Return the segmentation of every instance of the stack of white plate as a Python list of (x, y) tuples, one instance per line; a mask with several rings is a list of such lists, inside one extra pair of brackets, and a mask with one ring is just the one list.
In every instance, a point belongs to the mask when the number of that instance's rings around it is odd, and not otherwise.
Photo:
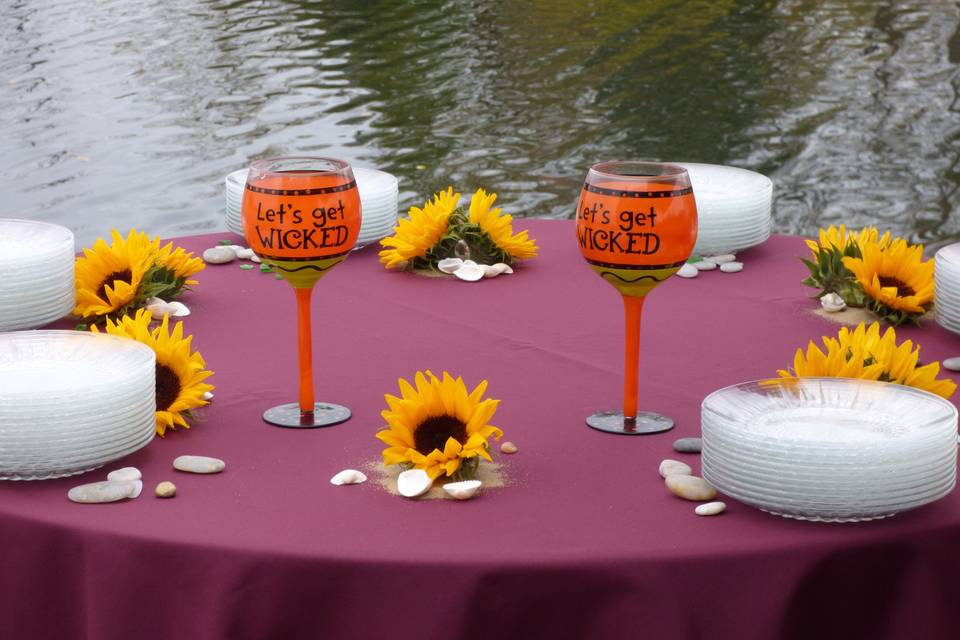
[[(353, 170), (361, 200), (362, 219), (357, 248), (377, 241), (390, 234), (397, 221), (398, 205), (398, 179), (391, 174), (373, 169), (354, 167)], [(241, 214), (241, 204), (248, 168), (229, 173), (225, 178), (226, 206), (226, 223), (228, 230), (243, 236), (243, 228)]]
[(769, 238), (771, 231), (772, 181), (764, 175), (743, 169), (727, 166), (692, 163), (675, 163), (686, 168), (690, 177), (698, 210), (698, 237), (694, 253), (701, 256), (736, 252), (762, 243)]
[(0, 219), (0, 331), (40, 327), (68, 315), (75, 306), (75, 286), (74, 275), (75, 253), (73, 232), (59, 225), (35, 221), (12, 219)]
[(937, 322), (943, 327), (955, 333), (960, 334), (960, 242), (942, 248), (935, 254), (935, 307)]
[(957, 444), (957, 409), (949, 402), (931, 393), (897, 384), (838, 378), (801, 378), (797, 380), (772, 380), (746, 383), (722, 389), (709, 395), (702, 404), (702, 476), (721, 492), (737, 500), (775, 514), (800, 519), (843, 522), (881, 518), (937, 500), (950, 492), (956, 484)]
[(0, 334), (0, 479), (42, 479), (76, 474), (93, 469), (140, 449), (152, 440), (155, 432), (155, 354), (150, 348), (132, 339), (85, 332), (67, 331), (26, 331)]

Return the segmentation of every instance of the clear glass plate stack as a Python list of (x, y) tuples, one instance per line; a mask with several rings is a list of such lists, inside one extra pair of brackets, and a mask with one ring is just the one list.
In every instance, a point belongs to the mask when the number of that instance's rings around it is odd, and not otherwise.
[[(357, 243), (358, 248), (379, 240), (389, 235), (396, 224), (398, 212), (398, 179), (391, 174), (373, 169), (354, 167), (353, 170), (361, 199), (362, 213), (361, 227)], [(226, 225), (229, 230), (239, 235), (243, 235), (241, 212), (242, 197), (248, 170), (244, 169), (229, 173), (225, 178), (226, 216)]]
[(935, 309), (937, 322), (947, 330), (960, 334), (960, 243), (955, 243), (942, 248), (935, 254), (934, 264), (935, 284)]
[(848, 522), (881, 518), (934, 501), (948, 494), (955, 487), (957, 452), (957, 410), (951, 403), (931, 393), (897, 384), (838, 378), (802, 378), (794, 381), (780, 379), (745, 383), (718, 390), (707, 397), (702, 403), (702, 476), (725, 495), (777, 515), (806, 520)]
[(40, 327), (68, 315), (75, 308), (75, 288), (74, 275), (75, 253), (73, 232), (62, 226), (43, 222), (13, 219), (0, 219), (0, 331)]
[(132, 339), (75, 331), (25, 331), (0, 334), (0, 479), (22, 480), (61, 477), (91, 470), (136, 451), (150, 442), (155, 434), (155, 354), (150, 348)]
[(698, 209), (698, 237), (694, 253), (701, 256), (732, 253), (763, 243), (770, 237), (773, 184), (771, 180), (762, 174), (743, 169), (728, 166), (692, 163), (676, 163), (688, 170)]

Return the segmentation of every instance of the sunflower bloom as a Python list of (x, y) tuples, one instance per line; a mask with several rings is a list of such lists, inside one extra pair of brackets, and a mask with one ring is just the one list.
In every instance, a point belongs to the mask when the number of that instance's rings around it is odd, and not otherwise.
[(843, 263), (854, 275), (857, 282), (874, 303), (870, 307), (878, 313), (900, 322), (912, 315), (920, 315), (926, 312), (934, 297), (934, 260), (923, 260), (922, 245), (908, 245), (904, 239), (897, 239), (885, 248), (879, 243), (868, 243), (861, 248), (862, 258), (844, 257)]
[(159, 245), (159, 239), (151, 240), (146, 234), (132, 230), (125, 239), (113, 229), (112, 242), (109, 246), (103, 239), (98, 239), (92, 248), (83, 249), (84, 256), (76, 260), (75, 275), (77, 300), (74, 315), (85, 318), (97, 317), (122, 311), (135, 302), (144, 276), (153, 265)]
[(380, 260), (388, 269), (400, 268), (417, 258), (423, 258), (442, 238), (447, 230), (450, 217), (456, 209), (461, 193), (454, 193), (452, 186), (445, 191), (435, 194), (433, 200), (426, 202), (422, 208), (413, 206), (409, 209), (408, 218), (399, 219), (393, 235), (383, 239), (380, 244), (385, 248), (379, 252)]
[[(149, 311), (140, 308), (132, 319), (128, 314), (117, 321), (107, 319), (105, 333), (134, 339), (150, 347), (156, 353), (156, 433), (163, 438), (168, 428), (174, 429), (178, 426), (189, 428), (186, 418), (190, 417), (190, 410), (209, 404), (204, 398), (204, 393), (214, 390), (213, 386), (203, 381), (213, 373), (205, 368), (206, 364), (199, 352), (191, 351), (192, 336), (183, 338), (182, 322), (177, 322), (172, 331), (169, 327), (169, 317), (165, 316), (160, 325), (151, 330), (150, 325), (151, 316)], [(100, 333), (94, 325), (90, 330)]]
[(868, 327), (862, 322), (852, 331), (845, 327), (840, 330), (837, 337), (822, 337), (825, 352), (811, 341), (805, 353), (801, 348), (796, 352), (792, 371), (779, 370), (778, 374), (783, 378), (812, 377), (843, 377), (892, 382), (921, 389), (949, 399), (956, 390), (956, 384), (950, 379), (936, 379), (941, 366), (936, 362), (918, 367), (920, 347), (915, 347), (909, 339), (897, 345), (895, 329), (890, 327), (881, 335), (879, 322), (874, 322)]
[(156, 259), (156, 265), (172, 273), (175, 279), (184, 279), (184, 285), (197, 285), (197, 280), (187, 279), (205, 268), (205, 264), (202, 259), (196, 256), (180, 247), (173, 249), (173, 243), (169, 242), (157, 251)]
[(819, 242), (812, 240), (805, 240), (806, 244), (811, 251), (815, 260), (819, 255), (821, 250), (835, 250), (843, 253), (851, 242), (861, 249), (865, 244), (878, 244), (882, 248), (886, 248), (891, 242), (891, 235), (889, 231), (880, 236), (877, 228), (873, 226), (867, 226), (858, 231), (847, 231), (845, 225), (836, 226), (832, 225), (826, 229), (820, 228), (818, 235)]
[(384, 395), (389, 408), (380, 413), (389, 426), (375, 435), (389, 447), (382, 452), (385, 465), (409, 463), (416, 468), (424, 469), (432, 480), (442, 475), (451, 476), (458, 471), (465, 460), (479, 457), (490, 461), (488, 438), (492, 436), (497, 440), (503, 435), (503, 431), (489, 423), (500, 401), (482, 397), (488, 384), (485, 379), (469, 393), (463, 380), (444, 371), (442, 379), (427, 371), (416, 373), (413, 385), (401, 378), (398, 382), (402, 396)]
[(469, 222), (478, 225), (482, 231), (486, 233), (497, 247), (506, 253), (514, 260), (528, 259), (536, 256), (538, 249), (535, 242), (529, 238), (526, 230), (517, 234), (513, 234), (512, 215), (502, 213), (500, 208), (491, 208), (497, 197), (495, 193), (487, 194), (484, 189), (480, 188), (472, 195), (469, 212)]

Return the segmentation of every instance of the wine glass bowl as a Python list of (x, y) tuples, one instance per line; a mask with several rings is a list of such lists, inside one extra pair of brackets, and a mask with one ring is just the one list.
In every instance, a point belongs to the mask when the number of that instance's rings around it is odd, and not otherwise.
[(264, 159), (252, 162), (244, 189), (241, 208), (244, 236), (252, 250), (295, 289), (298, 312), (298, 344), (300, 375), (299, 402), (275, 406), (264, 413), (264, 420), (274, 425), (288, 427), (317, 427), (334, 425), (350, 418), (350, 410), (340, 405), (314, 402), (312, 372), (311, 296), (316, 282), (349, 256), (358, 239), (361, 222), (360, 197), (351, 167), (345, 160), (300, 156)]
[(675, 273), (691, 255), (697, 236), (697, 211), (689, 176), (683, 167), (670, 164), (636, 161), (598, 163), (589, 169), (577, 206), (576, 217), (577, 240), (581, 253), (593, 271), (621, 293), (625, 305), (626, 329), (624, 407), (622, 412), (610, 411), (592, 415), (586, 420), (589, 426), (604, 431), (627, 434), (654, 433), (671, 429), (674, 421), (661, 415), (637, 410), (637, 402), (640, 322), (644, 300), (650, 291)]

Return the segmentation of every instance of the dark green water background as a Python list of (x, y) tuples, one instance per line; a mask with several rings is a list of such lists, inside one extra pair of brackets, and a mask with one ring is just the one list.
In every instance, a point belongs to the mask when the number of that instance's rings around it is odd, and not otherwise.
[(0, 216), (45, 219), (71, 226), (85, 244), (117, 225), (170, 236), (223, 229), (223, 175), (261, 156), (291, 153), (334, 155), (400, 176), (402, 209), (450, 183), (466, 193), (481, 185), (498, 192), (503, 209), (517, 216), (570, 218), (587, 166), (603, 159), (645, 158), (731, 164), (766, 173), (775, 181), (775, 230), (808, 234), (828, 223), (875, 224), (934, 247), (960, 239), (960, 168), (960, 9), (958, 3), (935, 0), (880, 1), (720, 0), (582, 1), (344, 1), (102, 0), (0, 1)]

